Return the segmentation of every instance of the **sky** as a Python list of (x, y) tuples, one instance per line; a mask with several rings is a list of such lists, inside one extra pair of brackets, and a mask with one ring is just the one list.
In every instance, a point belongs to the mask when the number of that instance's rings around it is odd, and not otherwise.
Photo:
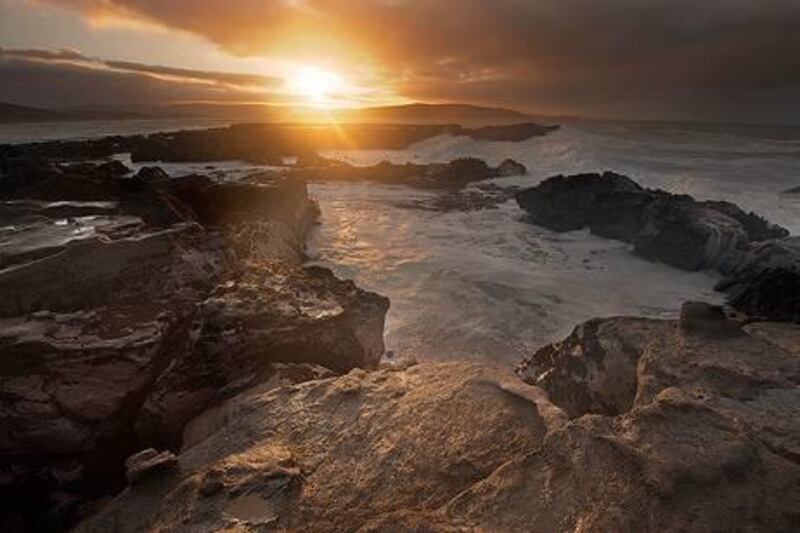
[(298, 104), (347, 107), (423, 102), (456, 102), (509, 107), (540, 114), (616, 118), (800, 123), (800, 0), (57, 0), (0, 0), (0, 101), (47, 107), (116, 106), (195, 102)]

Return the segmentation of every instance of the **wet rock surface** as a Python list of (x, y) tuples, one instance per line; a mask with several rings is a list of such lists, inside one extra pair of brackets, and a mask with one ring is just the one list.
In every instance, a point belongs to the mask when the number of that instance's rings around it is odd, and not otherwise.
[(308, 363), (338, 374), (356, 367), (375, 367), (383, 352), (383, 324), (389, 301), (335, 278), (327, 269), (302, 267), (305, 236), (318, 213), (302, 182), (266, 178), (244, 183), (219, 183), (199, 175), (173, 181), (161, 168), (143, 169), (135, 175), (119, 162), (105, 163), (61, 163), (49, 165), (46, 177), (13, 184), (5, 193), (0, 212), (5, 224), (0, 256), (0, 461), (0, 493), (16, 504), (4, 508), (0, 521), (4, 529), (61, 529), (80, 513), (87, 500), (120, 489), (124, 483), (124, 458), (143, 448), (177, 449), (183, 427), (192, 417), (235, 393), (264, 382), (280, 383), (279, 375), (312, 379), (325, 373), (303, 370)]
[(178, 458), (180, 476), (159, 479), (146, 490), (128, 489), (96, 516), (80, 525), (77, 531), (103, 531), (114, 523), (124, 531), (151, 529), (177, 531), (232, 529), (349, 530), (626, 531), (793, 530), (800, 512), (800, 328), (788, 324), (740, 323), (727, 318), (722, 309), (702, 304), (686, 304), (680, 320), (662, 321), (621, 318), (596, 320), (582, 326), (565, 342), (544, 348), (520, 365), (519, 373), (528, 386), (496, 367), (471, 363), (422, 364), (396, 370), (354, 371), (346, 376), (265, 390), (253, 389), (198, 417), (189, 427), (197, 426)]

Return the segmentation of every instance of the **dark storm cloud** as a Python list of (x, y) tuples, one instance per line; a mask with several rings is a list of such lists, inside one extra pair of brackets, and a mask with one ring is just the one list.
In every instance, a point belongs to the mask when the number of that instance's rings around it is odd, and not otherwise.
[(115, 69), (132, 72), (190, 80), (206, 81), (224, 85), (261, 88), (281, 86), (283, 82), (282, 78), (264, 76), (252, 74), (234, 73), (211, 71), (204, 71), (145, 64), (126, 61), (102, 61), (103, 65)]
[(48, 0), (52, 3), (84, 11), (88, 16), (108, 15), (140, 19), (202, 35), (237, 54), (341, 55), (351, 62), (371, 61), (380, 66), (406, 97), (448, 100), (465, 99), (563, 111), (602, 108), (602, 101), (615, 110), (627, 101), (634, 108), (652, 101), (654, 109), (710, 101), (752, 106), (761, 98), (787, 97), (787, 105), (796, 105), (800, 80), (800, 2), (796, 0), (252, 0), (173, 0), (167, 3), (153, 0)]
[[(245, 89), (264, 83), (272, 85), (278, 82), (274, 79), (256, 76), (188, 70), (123, 62), (107, 62), (91, 59), (76, 52), (65, 53), (34, 50), (16, 50), (0, 49), (0, 101), (56, 108), (87, 106), (145, 105), (205, 101), (234, 102), (260, 100), (264, 95), (255, 96)], [(275, 93), (275, 100), (281, 96)]]

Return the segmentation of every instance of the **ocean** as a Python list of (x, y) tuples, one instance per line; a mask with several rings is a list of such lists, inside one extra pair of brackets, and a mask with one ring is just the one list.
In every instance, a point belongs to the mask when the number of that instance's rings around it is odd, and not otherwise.
[[(511, 365), (536, 348), (564, 337), (579, 323), (594, 317), (630, 315), (660, 318), (675, 317), (686, 300), (721, 302), (723, 297), (712, 290), (719, 276), (711, 272), (689, 273), (636, 257), (628, 245), (594, 236), (585, 231), (559, 234), (525, 223), (523, 213), (512, 200), (495, 209), (466, 212), (442, 212), (418, 207), (431, 202), (437, 193), (398, 186), (350, 183), (311, 184), (310, 193), (321, 203), (321, 223), (308, 240), (311, 262), (329, 267), (342, 277), (354, 279), (361, 287), (390, 297), (392, 304), (386, 325), (386, 348), (397, 356), (410, 356), (419, 360), (488, 359)], [(800, 128), (786, 127), (575, 122), (552, 134), (520, 143), (491, 143), (451, 137), (437, 137), (400, 151), (339, 151), (322, 154), (362, 165), (382, 161), (442, 162), (465, 156), (479, 157), (494, 165), (509, 157), (526, 164), (528, 176), (493, 180), (499, 185), (531, 186), (552, 175), (610, 170), (630, 176), (643, 185), (706, 199), (728, 200), (784, 226), (794, 234), (800, 232), (800, 195), (784, 194), (787, 189), (800, 186)], [(136, 133), (137, 125), (127, 122), (120, 124), (98, 123), (19, 126), (0, 126), (0, 142), (92, 136), (113, 133)], [(142, 133), (185, 127), (208, 127), (222, 123), (149, 123), (138, 125)], [(202, 170), (205, 165), (168, 165), (168, 172)], [(214, 166), (232, 172), (250, 168), (233, 162)]]

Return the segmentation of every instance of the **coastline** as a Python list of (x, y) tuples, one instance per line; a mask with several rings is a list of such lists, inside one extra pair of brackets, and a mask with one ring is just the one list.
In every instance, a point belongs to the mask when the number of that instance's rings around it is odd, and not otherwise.
[[(112, 474), (101, 492), (130, 486), (77, 529), (100, 532), (117, 523), (123, 530), (266, 527), (335, 529), (355, 523), (377, 530), (389, 526), (519, 528), (535, 522), (540, 529), (569, 527), (653, 529), (670, 515), (677, 530), (689, 525), (696, 512), (685, 498), (687, 487), (710, 507), (702, 512), (706, 525), (729, 523), (731, 506), (745, 507), (744, 522), (782, 527), (792, 522), (797, 425), (795, 397), (800, 376), (796, 326), (727, 317), (715, 306), (687, 305), (678, 321), (621, 320), (579, 327), (568, 341), (541, 349), (519, 369), (524, 381), (491, 365), (461, 362), (416, 364), (412, 359), (381, 361), (387, 300), (317, 267), (303, 267), (306, 236), (317, 213), (305, 187), (309, 172), (334, 179), (391, 181), (456, 190), (503, 172), (502, 168), (461, 162), (445, 165), (385, 166), (359, 172), (310, 157), (294, 177), (265, 173), (227, 184), (198, 175), (175, 179), (153, 166), (132, 174), (122, 164), (52, 161), (52, 145), (34, 156), (13, 154), (4, 161), (6, 198), (43, 200), (3, 214), (11, 220), (41, 216), (53, 218), (110, 217), (87, 235), (55, 248), (7, 255), (0, 285), (12, 295), (3, 306), (5, 413), (15, 434), (7, 434), (3, 455), (14, 458), (13, 486), (50, 475), (46, 499), (69, 502), (59, 518), (87, 515), (80, 488), (99, 483), (90, 473)], [(762, 490), (787, 493), (787, 500), (765, 506), (747, 506), (747, 495)], [(557, 495), (519, 509), (556, 471)], [(685, 439), (709, 451), (689, 462), (681, 456)], [(71, 145), (80, 154), (111, 155), (102, 141), (99, 154), (89, 144)], [(746, 276), (759, 278), (761, 259), (746, 262)], [(51, 458), (25, 456), (27, 449), (50, 449)], [(767, 466), (767, 474), (751, 474), (753, 460)], [(723, 503), (708, 494), (718, 490), (735, 503)], [(75, 202), (70, 206), (46, 204), (55, 200)], [(720, 431), (702, 436), (709, 423)], [(112, 212), (97, 202), (114, 202)], [(648, 509), (644, 517), (627, 509)], [(699, 369), (685, 360), (703, 361)]]

